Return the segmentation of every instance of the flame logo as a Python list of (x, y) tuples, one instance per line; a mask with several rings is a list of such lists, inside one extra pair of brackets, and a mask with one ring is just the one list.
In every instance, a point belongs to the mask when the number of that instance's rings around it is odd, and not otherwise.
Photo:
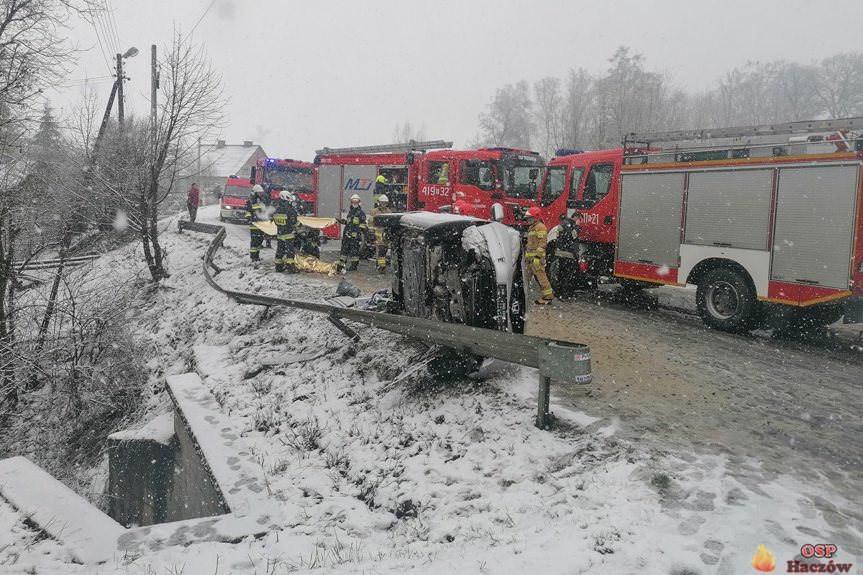
[(757, 546), (756, 554), (752, 558), (751, 563), (754, 569), (763, 572), (770, 572), (774, 570), (776, 566), (775, 555), (766, 548), (763, 544)]

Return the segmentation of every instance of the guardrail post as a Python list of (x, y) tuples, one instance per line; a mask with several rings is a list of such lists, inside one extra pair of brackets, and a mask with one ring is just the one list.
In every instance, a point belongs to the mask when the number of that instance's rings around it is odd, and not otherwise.
[(550, 411), (550, 384), (552, 379), (565, 382), (580, 384), (586, 384), (592, 381), (591, 360), (589, 348), (584, 345), (559, 341), (544, 341), (538, 344), (538, 360), (539, 382), (537, 415), (535, 425), (541, 429), (547, 429), (553, 420)]
[(551, 423), (550, 404), (550, 378), (540, 373), (539, 378), (538, 403), (537, 414), (535, 426), (541, 429), (547, 429)]

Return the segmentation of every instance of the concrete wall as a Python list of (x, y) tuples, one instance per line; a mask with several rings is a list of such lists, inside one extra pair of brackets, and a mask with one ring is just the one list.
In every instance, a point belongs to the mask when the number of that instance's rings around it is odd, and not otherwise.
[(109, 439), (109, 505), (108, 514), (119, 523), (127, 527), (134, 525), (149, 525), (168, 521), (167, 498), (171, 485), (177, 453), (175, 441), (168, 445), (152, 440), (143, 439), (121, 440)]
[(175, 453), (173, 482), (167, 498), (167, 521), (171, 521), (224, 514), (230, 511), (206, 462), (199, 452), (191, 434), (180, 417), (175, 413), (175, 435), (178, 447)]
[(169, 442), (144, 437), (109, 439), (109, 515), (119, 523), (127, 527), (134, 525), (142, 526), (224, 514), (230, 512), (208, 466), (201, 456), (188, 430), (179, 416), (174, 414), (174, 434)]

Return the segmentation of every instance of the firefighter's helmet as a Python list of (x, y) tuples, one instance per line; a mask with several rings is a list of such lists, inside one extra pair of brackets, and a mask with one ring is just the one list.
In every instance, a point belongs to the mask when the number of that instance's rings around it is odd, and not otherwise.
[(379, 174), (376, 179), (376, 182), (385, 184), (386, 183), (386, 179), (384, 175), (383, 174)]
[(527, 218), (540, 219), (541, 214), (541, 209), (537, 206), (532, 206), (527, 210), (526, 214)]
[(352, 202), (355, 200), (359, 202), (362, 200), (358, 194), (354, 194), (350, 197), (350, 201)]
[(252, 192), (261, 195), (264, 193), (263, 187), (259, 184), (255, 184), (252, 189)]
[(294, 202), (295, 200), (294, 194), (289, 191), (286, 190), (282, 190), (279, 194), (279, 198), (282, 200), (288, 201), (290, 202)]
[(389, 201), (388, 197), (384, 194), (381, 194), (378, 198), (378, 202), (380, 203), (387, 204)]

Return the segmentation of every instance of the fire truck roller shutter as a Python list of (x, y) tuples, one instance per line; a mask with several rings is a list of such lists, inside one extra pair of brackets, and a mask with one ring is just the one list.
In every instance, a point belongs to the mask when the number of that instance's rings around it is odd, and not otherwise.
[(317, 215), (323, 217), (335, 217), (340, 214), (341, 206), (341, 166), (337, 165), (321, 165), (317, 167), (318, 173), (318, 196), (317, 198), (318, 206)]
[(849, 289), (851, 251), (854, 234), (855, 207), (859, 186), (860, 163), (838, 166), (784, 167), (779, 170), (779, 180), (771, 280), (814, 285), (838, 289)]
[(678, 268), (684, 173), (641, 172), (622, 174), (620, 207), (618, 233), (618, 259), (623, 261)]
[(681, 246), (679, 278), (698, 283), (702, 275), (720, 260), (731, 260), (740, 265), (751, 278), (758, 296), (768, 296), (770, 255), (769, 248), (769, 231), (774, 170), (770, 168), (738, 168), (732, 169), (713, 169), (689, 172), (684, 242)]
[(690, 173), (688, 189), (685, 240), (686, 244), (706, 246), (722, 246), (767, 251), (773, 177), (773, 169), (733, 170), (720, 170)]
[(374, 206), (374, 197), (375, 181), (378, 174), (378, 166), (349, 165), (345, 165), (343, 169), (342, 186), (342, 206), (343, 214), (347, 214), (350, 204), (349, 198), (354, 194), (360, 195), (361, 201), (361, 206), (368, 217), (371, 211)]

